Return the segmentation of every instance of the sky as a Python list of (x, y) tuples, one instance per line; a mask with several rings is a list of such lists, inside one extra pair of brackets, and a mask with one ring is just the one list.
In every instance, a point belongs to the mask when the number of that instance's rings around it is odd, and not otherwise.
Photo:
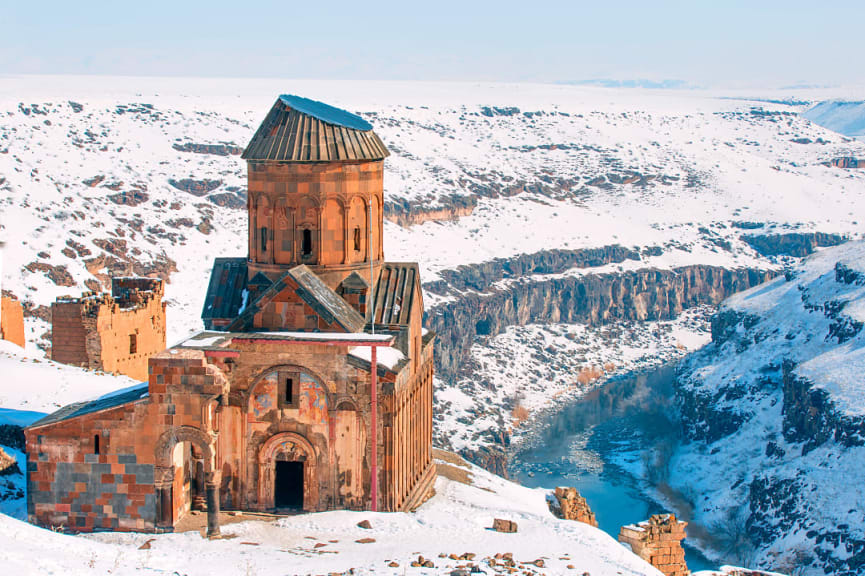
[(0, 11), (0, 74), (95, 74), (99, 75), (535, 82), (570, 82), (594, 79), (674, 79), (693, 85), (714, 87), (816, 85), (865, 85), (865, 1), (837, 0), (830, 3), (794, 0), (680, 0), (510, 1), (344, 2), (337, 0), (308, 0), (303, 2), (155, 0), (140, 2), (45, 0), (35, 3), (9, 0)]

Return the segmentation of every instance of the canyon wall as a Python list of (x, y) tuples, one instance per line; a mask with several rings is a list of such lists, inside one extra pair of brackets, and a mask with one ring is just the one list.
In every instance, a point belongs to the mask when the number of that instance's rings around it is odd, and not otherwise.
[[(596, 325), (618, 320), (639, 321), (672, 319), (688, 307), (704, 304), (716, 304), (732, 294), (763, 282), (774, 274), (768, 270), (732, 269), (703, 265), (695, 265), (666, 270), (650, 268), (631, 271), (551, 277), (532, 281), (526, 277), (490, 289), (491, 283), (504, 277), (507, 270), (523, 272), (554, 274), (568, 262), (570, 268), (580, 255), (551, 251), (520, 257), (507, 261), (499, 260), (477, 266), (466, 266), (444, 273), (447, 282), (424, 285), (428, 291), (440, 293), (445, 284), (474, 290), (432, 309), (426, 320), (426, 326), (437, 333), (437, 349), (438, 373), (442, 378), (453, 379), (471, 368), (469, 351), (476, 338), (494, 336), (504, 331), (508, 326), (535, 323), (580, 323)], [(635, 253), (613, 245), (581, 256), (593, 265), (639, 258)]]

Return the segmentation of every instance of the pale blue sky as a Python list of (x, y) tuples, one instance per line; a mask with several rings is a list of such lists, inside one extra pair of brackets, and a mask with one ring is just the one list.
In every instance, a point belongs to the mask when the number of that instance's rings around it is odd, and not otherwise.
[(704, 86), (780, 86), (792, 84), (865, 84), (865, 2), (858, 0), (823, 2), (791, 0), (633, 0), (488, 2), (454, 1), (345, 2), (321, 0), (305, 2), (156, 0), (143, 2), (67, 1), (9, 2), (0, 9), (0, 74), (18, 73), (372, 79), (475, 80), (560, 82), (598, 78), (679, 79)]

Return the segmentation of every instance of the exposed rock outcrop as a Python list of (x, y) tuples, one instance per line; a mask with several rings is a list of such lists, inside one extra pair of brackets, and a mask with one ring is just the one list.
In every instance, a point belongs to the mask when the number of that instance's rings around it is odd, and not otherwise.
[(243, 147), (232, 144), (204, 144), (188, 142), (181, 144), (173, 143), (172, 148), (178, 151), (221, 156), (240, 155), (243, 151)]
[(198, 197), (202, 197), (219, 188), (222, 184), (222, 180), (211, 180), (209, 179), (197, 180), (189, 178), (179, 180), (173, 179), (168, 180), (169, 184), (175, 188)]
[(749, 245), (762, 256), (783, 256), (804, 257), (814, 252), (817, 247), (830, 247), (845, 243), (849, 239), (844, 235), (815, 232), (811, 233), (796, 233), (753, 235), (742, 235), (740, 239)]
[[(645, 321), (671, 319), (687, 308), (702, 304), (715, 304), (734, 293), (765, 281), (773, 275), (771, 271), (744, 269), (733, 270), (712, 266), (694, 265), (670, 270), (646, 269), (618, 273), (590, 274), (549, 278), (534, 282), (525, 279), (494, 290), (465, 294), (455, 301), (448, 302), (433, 309), (426, 320), (426, 326), (437, 333), (437, 348), (438, 373), (445, 378), (454, 378), (469, 365), (469, 351), (476, 337), (497, 335), (510, 325), (523, 325), (535, 322), (578, 322), (596, 326), (613, 320)], [(462, 272), (462, 285), (483, 285), (476, 278), (495, 278), (496, 272), (488, 274), (470, 269)], [(620, 252), (621, 247), (609, 247), (607, 257)], [(540, 270), (555, 270), (554, 265)], [(452, 281), (459, 283), (461, 279), (454, 277)], [(555, 252), (540, 254), (555, 256)], [(492, 267), (500, 270), (501, 263)]]
[(386, 202), (384, 210), (384, 218), (403, 227), (422, 224), (431, 221), (454, 221), (461, 217), (472, 215), (477, 203), (476, 198), (469, 196), (455, 196), (452, 203), (442, 205), (428, 206), (418, 202), (408, 202), (400, 203)]

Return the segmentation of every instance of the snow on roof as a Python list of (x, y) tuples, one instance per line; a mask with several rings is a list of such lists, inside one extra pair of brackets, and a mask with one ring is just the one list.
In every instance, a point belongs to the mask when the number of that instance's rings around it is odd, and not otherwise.
[[(389, 370), (393, 371), (398, 364), (407, 357), (399, 350), (395, 348), (385, 347), (379, 347), (376, 354), (377, 365), (385, 367)], [(371, 364), (371, 347), (365, 346), (358, 346), (349, 349), (349, 355), (363, 360)]]
[(275, 331), (273, 332), (247, 332), (235, 335), (236, 338), (261, 338), (274, 339), (297, 340), (338, 341), (344, 341), (353, 342), (357, 341), (373, 343), (377, 342), (384, 343), (391, 341), (394, 336), (387, 334), (351, 333), (335, 333), (313, 332), (287, 331)]
[(304, 114), (311, 116), (329, 124), (340, 126), (356, 130), (367, 131), (372, 130), (373, 126), (361, 117), (342, 109), (314, 100), (295, 95), (283, 94), (278, 97), (286, 105)]

